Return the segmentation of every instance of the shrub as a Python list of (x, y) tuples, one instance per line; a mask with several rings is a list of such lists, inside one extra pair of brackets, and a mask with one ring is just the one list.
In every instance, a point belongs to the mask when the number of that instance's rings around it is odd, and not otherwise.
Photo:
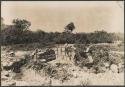
[[(102, 66), (103, 63), (109, 61), (109, 50), (110, 52), (109, 46), (97, 45), (93, 45), (92, 48), (91, 46), (89, 51), (93, 59), (93, 64), (91, 65), (98, 66)], [(83, 54), (87, 46), (88, 45), (76, 45), (76, 54), (82, 52), (82, 54)], [(82, 60), (78, 60), (81, 62), (77, 65), (80, 65), (82, 67), (86, 65), (87, 63), (87, 59), (84, 59), (84, 55), (83, 57), (77, 55), (77, 57), (80, 57), (77, 59), (81, 59)]]

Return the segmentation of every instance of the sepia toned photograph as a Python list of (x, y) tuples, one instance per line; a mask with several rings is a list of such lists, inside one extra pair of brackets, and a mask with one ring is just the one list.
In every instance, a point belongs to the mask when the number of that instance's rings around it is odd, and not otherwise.
[(1, 1), (1, 86), (110, 86), (124, 86), (124, 25), (124, 1)]

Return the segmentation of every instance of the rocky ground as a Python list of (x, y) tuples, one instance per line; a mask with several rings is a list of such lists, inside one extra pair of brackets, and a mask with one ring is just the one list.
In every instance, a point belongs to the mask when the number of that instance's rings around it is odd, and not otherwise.
[[(26, 66), (25, 64), (20, 67), (20, 72), (14, 72), (12, 67), (10, 70), (6, 70), (2, 68), (5, 66), (10, 66), (14, 63), (16, 62), (18, 63), (24, 59), (25, 59), (25, 56), (23, 55), (29, 54), (29, 55), (34, 51), (16, 51), (14, 57), (11, 52), (6, 49), (2, 49), (1, 54), (1, 62), (2, 66), (1, 75), (1, 85), (4, 86), (48, 86), (53, 85), (51, 86), (58, 85), (75, 85), (75, 86), (79, 85), (83, 86), (88, 85), (124, 85), (124, 70), (121, 70), (118, 74), (118, 72), (115, 67), (115, 64), (112, 69), (109, 69), (101, 68), (106, 72), (94, 73), (95, 71), (92, 69), (87, 69), (87, 67), (83, 67), (81, 68), (77, 66), (74, 65), (73, 62), (66, 58), (64, 59), (63, 60), (61, 56), (55, 60), (49, 62), (44, 65), (42, 69), (36, 68), (27, 68), (27, 64)], [(119, 53), (123, 55), (123, 52), (121, 52)], [(117, 65), (116, 67), (118, 67)]]

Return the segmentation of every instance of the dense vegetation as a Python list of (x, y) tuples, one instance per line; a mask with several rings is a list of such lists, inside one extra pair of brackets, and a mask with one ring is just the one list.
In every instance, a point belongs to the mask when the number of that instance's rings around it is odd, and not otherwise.
[(18, 19), (14, 19), (12, 23), (14, 24), (12, 25), (10, 25), (1, 30), (1, 41), (2, 45), (20, 44), (34, 43), (38, 43), (37, 42), (44, 45), (51, 44), (61, 44), (68, 43), (72, 44), (77, 43), (83, 44), (90, 43), (111, 43), (115, 41), (116, 40), (124, 40), (122, 39), (124, 38), (120, 37), (120, 35), (113, 33), (106, 33), (108, 32), (101, 30), (103, 31), (97, 31), (90, 33), (72, 33), (72, 32), (75, 28), (75, 26), (73, 22), (69, 23), (64, 29), (64, 32), (61, 33), (57, 32), (46, 32), (42, 30), (39, 30), (35, 32), (31, 31), (29, 28), (31, 24), (30, 22), (24, 19), (22, 20)]

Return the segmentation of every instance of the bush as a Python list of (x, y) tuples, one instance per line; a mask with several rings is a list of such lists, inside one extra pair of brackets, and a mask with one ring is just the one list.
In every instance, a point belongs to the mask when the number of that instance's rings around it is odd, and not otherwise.
[[(93, 64), (91, 65), (97, 66), (95, 65), (102, 66), (103, 63), (109, 61), (109, 50), (110, 52), (109, 46), (105, 46), (99, 45), (98, 46), (94, 45), (91, 47), (90, 48), (89, 53), (90, 53), (93, 59)], [(86, 48), (87, 47), (89, 46), (86, 45), (76, 45), (76, 53), (75, 58), (78, 57), (78, 59), (82, 59), (80, 60), (75, 60), (81, 62), (77, 65), (80, 65), (82, 67), (86, 65), (87, 65), (87, 59), (86, 59), (85, 60), (83, 55), (82, 57), (83, 53), (85, 54), (87, 53), (85, 53), (84, 53)], [(82, 53), (82, 55), (78, 56), (79, 55), (76, 55), (80, 53)], [(87, 58), (86, 56), (85, 59), (86, 57)]]

